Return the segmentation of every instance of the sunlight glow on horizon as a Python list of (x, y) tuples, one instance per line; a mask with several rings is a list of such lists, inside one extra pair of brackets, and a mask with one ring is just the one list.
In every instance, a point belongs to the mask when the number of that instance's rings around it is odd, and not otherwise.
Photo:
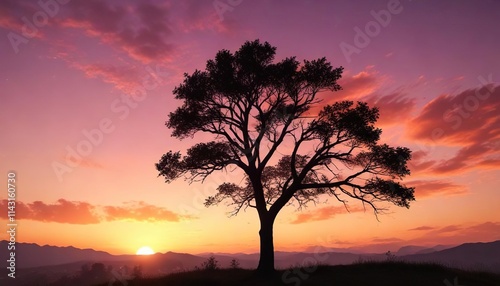
[(144, 246), (140, 248), (139, 248), (136, 253), (136, 255), (151, 255), (156, 253), (153, 250), (153, 249), (148, 246)]

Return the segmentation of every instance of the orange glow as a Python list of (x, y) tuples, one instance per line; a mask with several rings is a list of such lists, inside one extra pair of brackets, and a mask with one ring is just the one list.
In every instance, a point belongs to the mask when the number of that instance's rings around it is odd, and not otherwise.
[(136, 253), (138, 255), (151, 255), (155, 253), (152, 248), (151, 248), (148, 246), (144, 246), (140, 248), (139, 248)]

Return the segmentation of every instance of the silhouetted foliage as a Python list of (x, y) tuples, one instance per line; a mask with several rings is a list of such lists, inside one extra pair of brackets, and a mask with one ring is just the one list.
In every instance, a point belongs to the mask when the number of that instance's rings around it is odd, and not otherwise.
[(412, 152), (407, 148), (379, 144), (381, 129), (374, 127), (379, 115), (379, 110), (362, 102), (342, 101), (320, 107), (318, 93), (326, 91), (337, 91), (341, 89), (336, 80), (341, 78), (343, 67), (333, 68), (325, 58), (299, 63), (293, 56), (274, 63), (276, 48), (257, 40), (245, 43), (235, 54), (225, 50), (219, 51), (213, 60), (209, 60), (204, 71), (196, 70), (191, 75), (185, 74), (184, 82), (175, 88), (173, 92), (176, 98), (183, 101), (183, 105), (170, 114), (166, 126), (172, 129), (172, 136), (182, 139), (200, 132), (214, 135), (213, 141), (198, 143), (188, 149), (183, 157), (180, 152), (170, 151), (163, 155), (155, 167), (168, 183), (184, 175), (190, 182), (203, 180), (214, 172), (235, 166), (243, 170), (245, 177), (243, 185), (227, 182), (219, 185), (217, 194), (206, 199), (205, 206), (213, 206), (227, 199), (234, 207), (233, 216), (243, 208), (251, 207), (257, 210), (261, 225), (260, 234), (261, 256), (258, 269), (264, 272), (272, 272), (274, 267), (273, 224), (277, 215), (286, 204), (295, 203), (300, 208), (311, 202), (316, 202), (325, 196), (333, 196), (348, 208), (349, 199), (357, 200), (372, 208), (376, 215), (385, 209), (377, 203), (387, 201), (403, 207), (409, 207), (409, 203), (414, 200), (414, 189), (401, 183), (401, 179), (410, 174), (407, 164)]
[[(342, 285), (363, 286), (386, 286), (391, 285), (414, 286), (474, 285), (495, 286), (500, 285), (500, 275), (492, 273), (455, 269), (441, 265), (429, 263), (390, 262), (384, 261), (382, 262), (367, 262), (350, 265), (317, 265), (314, 271), (303, 267), (279, 270), (271, 277), (261, 277), (252, 270), (238, 269), (223, 269), (212, 271), (194, 271), (173, 273), (166, 276), (127, 281), (127, 286), (188, 286), (211, 285), (223, 286), (246, 285), (254, 285), (291, 286), (295, 285), (306, 286)], [(98, 286), (109, 286), (108, 282)], [(113, 284), (122, 286), (125, 284)]]
[(233, 269), (240, 269), (240, 264), (238, 260), (236, 259), (232, 259), (230, 262), (230, 268)]
[(72, 285), (76, 286), (85, 285), (93, 285), (107, 281), (111, 281), (112, 275), (112, 267), (110, 266), (106, 267), (104, 263), (94, 263), (90, 265), (86, 264), (82, 265), (77, 275), (71, 276), (66, 275), (59, 278), (58, 280), (48, 284), (52, 286), (67, 285)]
[(207, 270), (211, 271), (212, 270), (216, 270), (220, 268), (219, 265), (219, 263), (214, 256), (210, 256), (207, 260), (202, 263), (201, 268), (203, 270)]
[(395, 261), (396, 259), (396, 255), (391, 252), (392, 251), (387, 251), (385, 255), (386, 255), (387, 262), (388, 261)]

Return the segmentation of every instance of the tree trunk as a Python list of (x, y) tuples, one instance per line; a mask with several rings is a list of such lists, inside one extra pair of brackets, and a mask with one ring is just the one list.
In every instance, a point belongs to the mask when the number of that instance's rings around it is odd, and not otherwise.
[(274, 218), (268, 214), (267, 215), (260, 217), (261, 227), (259, 232), (260, 238), (260, 257), (259, 264), (257, 269), (260, 274), (269, 275), (275, 272), (274, 265), (274, 255), (273, 232), (273, 228)]

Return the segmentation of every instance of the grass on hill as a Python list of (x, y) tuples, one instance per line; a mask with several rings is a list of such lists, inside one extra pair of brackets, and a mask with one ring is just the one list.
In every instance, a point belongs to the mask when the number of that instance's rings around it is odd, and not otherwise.
[[(441, 265), (428, 263), (410, 263), (394, 261), (384, 262), (362, 262), (350, 265), (315, 265), (308, 268), (294, 268), (277, 271), (274, 276), (266, 279), (257, 275), (254, 270), (236, 269), (201, 270), (187, 272), (175, 273), (162, 277), (137, 279), (127, 281), (127, 286), (154, 286), (158, 285), (177, 286), (193, 286), (197, 285), (210, 286), (227, 286), (231, 285), (242, 286), (258, 285), (267, 286), (285, 285), (294, 286), (332, 285), (345, 286), (443, 286), (500, 286), (500, 275), (485, 272), (460, 270), (446, 267)], [(114, 285), (123, 285), (117, 281)]]

